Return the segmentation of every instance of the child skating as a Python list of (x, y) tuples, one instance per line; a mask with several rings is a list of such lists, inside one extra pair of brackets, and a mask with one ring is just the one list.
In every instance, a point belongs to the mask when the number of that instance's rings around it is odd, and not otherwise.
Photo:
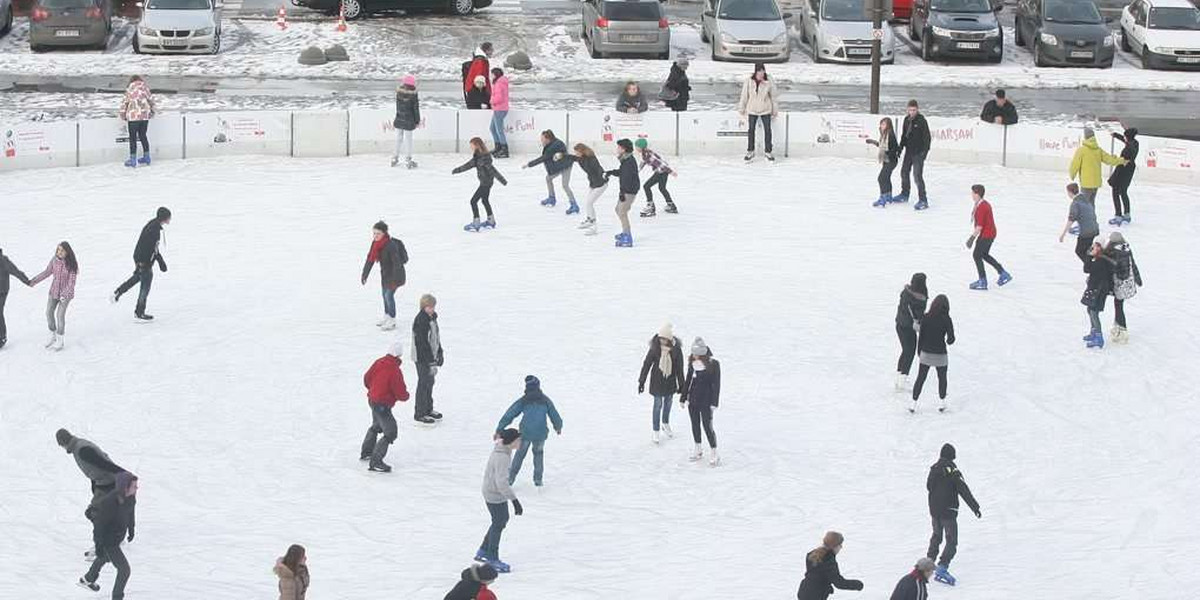
[(654, 217), (656, 213), (652, 188), (657, 185), (665, 200), (667, 213), (677, 213), (678, 211), (666, 187), (669, 176), (677, 176), (678, 174), (659, 154), (648, 148), (648, 141), (640, 137), (634, 144), (639, 151), (642, 161), (641, 168), (648, 166), (652, 167), (653, 174), (644, 184), (643, 189), (646, 195), (647, 204), (644, 210), (640, 213), (640, 217)]
[(619, 196), (616, 211), (622, 227), (622, 232), (615, 236), (617, 247), (633, 247), (633, 242), (628, 214), (636, 197), (640, 182), (636, 160), (633, 155), (634, 147), (631, 141), (623, 138), (617, 142), (620, 165), (618, 169), (610, 170), (605, 173), (610, 176), (618, 176), (620, 181)]
[(43, 272), (28, 281), (31, 288), (47, 278), (53, 276), (46, 309), (46, 316), (51, 335), (45, 347), (57, 351), (62, 350), (64, 346), (65, 330), (65, 318), (68, 307), (74, 297), (76, 283), (79, 267), (76, 256), (71, 246), (67, 241), (63, 241), (56, 248), (55, 254)]
[(596, 202), (603, 194), (607, 188), (608, 178), (593, 150), (585, 144), (577, 143), (573, 148), (574, 154), (568, 156), (569, 160), (580, 165), (588, 177), (589, 185), (589, 190), (585, 200), (585, 218), (578, 227), (583, 230), (585, 235), (597, 235), (597, 223), (595, 209)]
[(556, 434), (562, 435), (563, 422), (552, 400), (542, 392), (539, 379), (530, 374), (524, 379), (525, 389), (523, 396), (514, 402), (501, 418), (496, 428), (497, 436), (520, 415), (521, 421), (519, 428), (521, 443), (519, 448), (513, 456), (509, 473), (509, 485), (515, 482), (527, 453), (532, 448), (534, 465), (533, 480), (535, 486), (541, 487), (543, 483), (544, 463), (544, 446), (549, 434), (546, 422), (550, 421)]
[[(470, 160), (451, 171), (456, 174), (475, 169), (479, 183), (478, 187), (472, 196), (470, 202), (473, 218), (472, 222), (464, 226), (464, 231), (477, 232), (482, 228), (494, 228), (496, 223), (490, 201), (490, 191), (496, 179), (503, 185), (507, 185), (507, 181), (499, 171), (493, 166), (493, 158), (482, 139), (474, 136), (470, 141), (473, 154)], [(481, 224), (478, 205), (482, 200), (487, 216), (487, 220)]]

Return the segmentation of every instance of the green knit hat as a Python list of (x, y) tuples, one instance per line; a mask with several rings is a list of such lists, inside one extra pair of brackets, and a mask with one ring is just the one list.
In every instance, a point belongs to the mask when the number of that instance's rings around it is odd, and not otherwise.
[(644, 138), (638, 138), (635, 142), (636, 148), (645, 150), (648, 146), (648, 140)]

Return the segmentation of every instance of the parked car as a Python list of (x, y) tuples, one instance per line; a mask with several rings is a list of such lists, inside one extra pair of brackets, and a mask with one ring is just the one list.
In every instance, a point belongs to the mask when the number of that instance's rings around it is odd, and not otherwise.
[(354, 20), (372, 13), (401, 11), (410, 12), (416, 11), (437, 12), (445, 12), (455, 15), (466, 15), (493, 4), (493, 0), (343, 0), (316, 0), (291, 0), (293, 5), (313, 9), (329, 15), (337, 15), (343, 9), (346, 20)]
[(1200, 68), (1200, 10), (1188, 0), (1135, 0), (1123, 10), (1121, 18), (1121, 46), (1123, 50), (1139, 54), (1143, 68)]
[(54, 47), (96, 48), (105, 49), (112, 30), (111, 7), (106, 0), (37, 0), (30, 9), (30, 49), (39, 52)]
[(995, 13), (1003, 8), (1001, 4), (993, 5), (990, 0), (915, 0), (915, 9), (909, 24), (909, 35), (912, 40), (921, 42), (921, 55), (924, 60), (931, 61), (944, 56), (983, 59), (992, 62), (1000, 62), (1003, 55), (1003, 34)]
[(669, 59), (670, 43), (670, 32), (669, 23), (658, 0), (585, 0), (582, 4), (582, 36), (592, 58), (600, 58), (610, 55), (653, 55), (660, 59)]
[(144, 8), (133, 39), (133, 49), (135, 53), (198, 53), (215, 54), (220, 51), (221, 37), (221, 0), (149, 0), (138, 5)]
[(6, 35), (11, 30), (13, 21), (13, 9), (12, 0), (0, 0), (0, 36)]
[[(801, 37), (808, 43), (814, 62), (870, 63), (873, 40), (873, 26), (871, 18), (867, 16), (866, 0), (808, 0), (802, 12)], [(881, 59), (884, 64), (893, 64), (895, 40), (891, 27), (884, 26), (881, 42)]]
[(704, 0), (702, 4), (701, 23), (701, 41), (711, 44), (711, 53), (713, 61), (726, 60), (739, 60), (757, 62), (786, 62), (790, 60), (791, 46), (786, 20), (792, 17), (791, 13), (782, 12), (776, 0)]
[(1115, 53), (1113, 36), (1108, 26), (1109, 20), (1102, 17), (1092, 0), (1019, 0), (1015, 22), (1015, 43), (1019, 46), (1030, 45), (1036, 66), (1090, 66), (1107, 68), (1112, 66)]

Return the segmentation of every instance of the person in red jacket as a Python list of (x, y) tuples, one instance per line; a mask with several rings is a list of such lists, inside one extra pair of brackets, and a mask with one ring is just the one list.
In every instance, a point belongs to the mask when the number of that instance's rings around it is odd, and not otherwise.
[(376, 360), (364, 375), (364, 384), (367, 389), (368, 400), (372, 415), (372, 423), (367, 432), (361, 447), (360, 460), (369, 461), (369, 471), (390, 472), (392, 467), (383, 462), (389, 447), (397, 438), (398, 433), (396, 421), (391, 411), (397, 401), (407, 401), (409, 397), (401, 368), (402, 343), (398, 340), (392, 344), (387, 355)]
[(472, 59), (463, 64), (463, 93), (465, 101), (473, 88), (476, 77), (482, 76), (484, 80), (484, 95), (490, 99), (491, 93), (490, 58), (493, 54), (493, 45), (489, 42), (483, 42), (474, 52)]
[(971, 186), (974, 205), (972, 213), (973, 232), (966, 242), (967, 249), (974, 246), (973, 257), (978, 275), (978, 280), (970, 284), (969, 288), (973, 290), (987, 290), (987, 281), (983, 263), (987, 261), (999, 274), (997, 285), (1002, 286), (1008, 283), (1012, 278), (999, 262), (990, 255), (990, 249), (995, 240), (997, 232), (991, 205), (985, 198), (985, 187), (979, 183)]

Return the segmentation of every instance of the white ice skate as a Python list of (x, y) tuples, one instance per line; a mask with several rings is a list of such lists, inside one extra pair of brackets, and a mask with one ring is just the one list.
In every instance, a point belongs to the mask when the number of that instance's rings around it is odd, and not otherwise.
[(689, 455), (689, 460), (693, 462), (701, 460), (703, 457), (703, 453), (702, 448), (700, 444), (695, 444), (693, 453)]
[(902, 373), (898, 372), (896, 376), (895, 388), (894, 388), (896, 392), (904, 392), (907, 388), (907, 384), (908, 376)]
[(52, 348), (57, 342), (58, 336), (56, 332), (52, 332), (50, 337), (46, 343), (45, 343), (44, 347), (48, 349)]
[(63, 350), (65, 341), (65, 336), (60, 335), (57, 336), (54, 345), (50, 346), (50, 350), (55, 351), (59, 351)]
[(396, 167), (399, 163), (399, 159), (396, 155), (391, 158), (390, 166), (392, 167)]
[(673, 432), (669, 424), (664, 422), (662, 425), (662, 430), (668, 439), (672, 439), (674, 437)]
[(391, 318), (386, 316), (376, 322), (375, 325), (377, 327), (381, 327), (385, 325), (390, 319)]
[(1124, 327), (1118, 326), (1114, 326), (1110, 334), (1110, 339), (1113, 344), (1123, 344), (1128, 343), (1129, 339), (1128, 330)]
[(917, 410), (918, 401), (917, 400), (913, 400), (911, 405), (908, 410), (911, 413), (915, 414)]
[(385, 321), (379, 328), (383, 331), (390, 331), (396, 329), (396, 322), (394, 318), (390, 318)]
[(585, 229), (594, 228), (596, 223), (594, 219), (590, 218), (585, 218), (578, 226), (579, 229)]
[(652, 431), (652, 443), (656, 445), (660, 443), (660, 435), (658, 431)]
[(947, 411), (948, 407), (948, 403), (945, 398), (941, 398), (939, 402), (939, 406), (938, 410), (943, 413)]
[(716, 448), (712, 448), (710, 457), (709, 462), (710, 466), (716, 467), (720, 465), (720, 458), (718, 452)]

